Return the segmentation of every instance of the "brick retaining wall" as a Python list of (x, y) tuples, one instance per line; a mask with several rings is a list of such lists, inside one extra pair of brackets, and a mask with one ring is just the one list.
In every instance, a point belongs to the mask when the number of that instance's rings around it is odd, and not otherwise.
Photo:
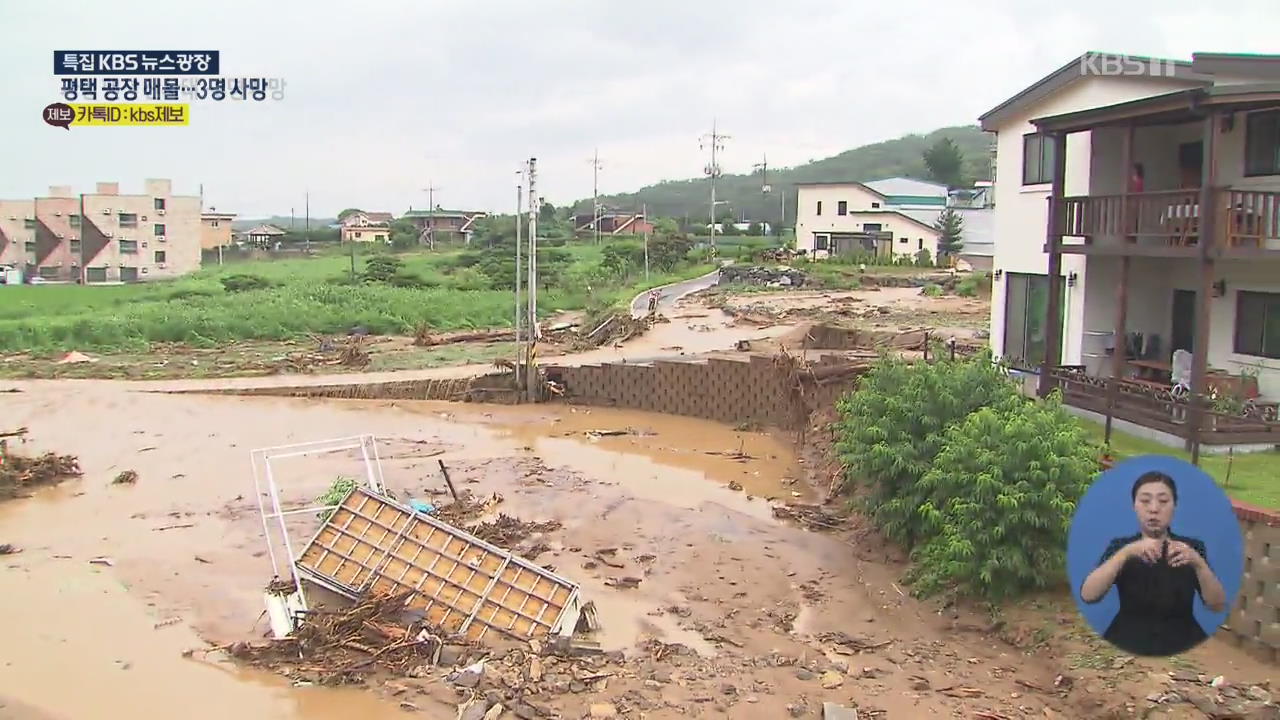
[(1246, 649), (1251, 653), (1273, 663), (1280, 662), (1280, 512), (1268, 510), (1237, 501), (1233, 501), (1244, 539), (1245, 570), (1238, 599), (1219, 634)]

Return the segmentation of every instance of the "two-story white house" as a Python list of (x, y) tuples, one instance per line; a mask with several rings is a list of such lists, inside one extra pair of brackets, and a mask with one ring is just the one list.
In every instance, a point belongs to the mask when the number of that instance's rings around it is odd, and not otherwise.
[(996, 356), (1035, 375), (1039, 393), (1061, 388), (1067, 403), (1168, 442), (1192, 447), (1267, 447), (1280, 444), (1275, 402), (1280, 391), (1280, 56), (1195, 54), (1190, 62), (1086, 53), (981, 116), (981, 127), (997, 136), (991, 343)]
[(914, 259), (924, 250), (932, 262), (938, 260), (938, 245), (941, 234), (935, 226), (943, 209), (951, 207), (964, 221), (963, 241), (977, 248), (990, 247), (990, 211), (985, 202), (958, 202), (945, 185), (904, 177), (895, 177), (863, 183), (854, 182), (801, 183), (797, 185), (796, 248), (815, 260), (846, 253), (866, 252), (893, 259)]

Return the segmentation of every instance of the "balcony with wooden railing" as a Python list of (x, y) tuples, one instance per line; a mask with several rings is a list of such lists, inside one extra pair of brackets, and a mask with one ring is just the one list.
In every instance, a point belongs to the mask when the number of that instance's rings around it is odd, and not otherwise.
[[(1113, 417), (1183, 438), (1189, 437), (1194, 416), (1191, 411), (1189, 395), (1172, 389), (1157, 389), (1145, 383), (1087, 375), (1080, 366), (1064, 366), (1049, 370), (1050, 386), (1062, 392), (1064, 403), (1105, 415), (1110, 403), (1114, 402)], [(1275, 403), (1252, 398), (1228, 410), (1222, 406), (1205, 408), (1199, 440), (1207, 445), (1252, 444), (1280, 445), (1280, 410)], [(1114, 384), (1114, 398), (1111, 391)]]
[[(1063, 243), (1061, 247), (1063, 253), (1128, 255), (1197, 256), (1202, 236), (1199, 188), (1122, 194), (1061, 197)], [(1211, 192), (1215, 230), (1209, 240), (1211, 254), (1222, 257), (1280, 257), (1280, 192), (1219, 188)]]

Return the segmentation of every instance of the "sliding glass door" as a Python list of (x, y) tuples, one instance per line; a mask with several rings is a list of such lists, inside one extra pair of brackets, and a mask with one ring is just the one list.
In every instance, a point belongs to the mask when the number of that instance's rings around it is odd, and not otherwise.
[[(1019, 273), (1005, 273), (1006, 291), (1005, 304), (1004, 359), (1011, 366), (1024, 369), (1037, 369), (1044, 358), (1046, 349), (1049, 288), (1047, 275)], [(1063, 295), (1060, 291), (1059, 314), (1059, 328), (1064, 310)]]

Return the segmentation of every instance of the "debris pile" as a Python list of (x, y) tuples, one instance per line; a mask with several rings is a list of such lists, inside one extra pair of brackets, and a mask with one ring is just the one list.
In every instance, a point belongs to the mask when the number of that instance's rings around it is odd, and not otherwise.
[(807, 280), (807, 275), (802, 271), (786, 266), (771, 267), (734, 265), (725, 267), (720, 270), (720, 284), (740, 284), (771, 287), (803, 287)]
[(25, 489), (43, 485), (52, 485), (68, 478), (82, 476), (77, 457), (72, 455), (61, 455), (49, 452), (34, 458), (9, 451), (0, 443), (0, 500), (19, 497)]
[(775, 518), (790, 520), (797, 523), (811, 530), (830, 530), (844, 527), (845, 518), (830, 511), (822, 506), (802, 504), (787, 504), (773, 507), (772, 511)]
[(371, 360), (367, 335), (353, 334), (340, 341), (320, 336), (311, 336), (317, 345), (313, 351), (291, 353), (275, 361), (272, 371), (279, 373), (286, 372), (308, 373), (319, 367), (330, 367), (337, 366), (362, 368), (368, 366)]
[(548, 330), (543, 336), (550, 341), (565, 346), (571, 350), (583, 350), (610, 345), (620, 344), (647, 331), (656, 323), (670, 321), (662, 315), (651, 315), (635, 318), (626, 313), (611, 313), (592, 324), (581, 326), (572, 326)]
[(455, 502), (435, 509), (435, 516), (485, 541), (498, 546), (510, 548), (531, 559), (545, 549), (545, 545), (536, 545), (522, 552), (518, 546), (532, 536), (559, 530), (563, 526), (557, 521), (526, 521), (499, 511), (496, 518), (476, 522), (481, 518), (491, 514), (504, 500), (502, 495), (495, 493), (481, 501), (469, 493), (465, 493)]
[(257, 645), (241, 642), (225, 648), (232, 656), (258, 666), (276, 669), (296, 680), (326, 685), (359, 684), (379, 668), (400, 675), (420, 675), (438, 662), (447, 642), (465, 646), (466, 641), (449, 637), (405, 610), (406, 594), (364, 596), (349, 607), (339, 609), (317, 608), (305, 613), (291, 636), (265, 645)]

